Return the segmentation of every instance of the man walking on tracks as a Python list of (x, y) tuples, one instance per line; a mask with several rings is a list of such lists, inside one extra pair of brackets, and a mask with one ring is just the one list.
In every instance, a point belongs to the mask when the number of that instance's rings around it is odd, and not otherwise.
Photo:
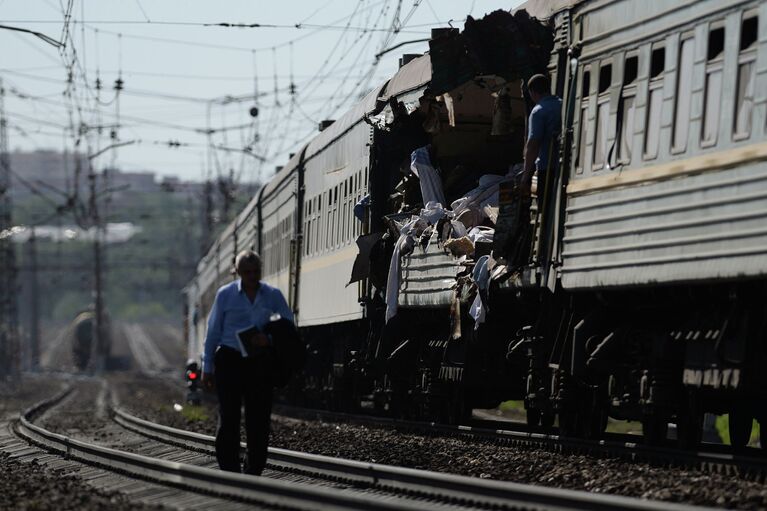
[(248, 446), (244, 469), (244, 473), (261, 475), (266, 463), (272, 401), (272, 376), (274, 357), (270, 339), (263, 330), (277, 315), (286, 320), (293, 321), (293, 314), (279, 290), (261, 281), (261, 258), (254, 252), (247, 250), (236, 255), (235, 266), (239, 279), (220, 288), (217, 293), (209, 318), (203, 358), (203, 385), (208, 389), (216, 388), (219, 401), (219, 414), (215, 445), (217, 461), (222, 470), (240, 472), (239, 452), (241, 404), (245, 403), (245, 422)]

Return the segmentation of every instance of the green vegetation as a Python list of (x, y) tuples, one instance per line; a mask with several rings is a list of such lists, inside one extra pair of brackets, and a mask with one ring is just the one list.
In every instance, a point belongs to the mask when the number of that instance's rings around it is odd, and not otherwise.
[(516, 411), (525, 411), (524, 405), (524, 401), (506, 401), (501, 403), (498, 407), (500, 411), (505, 412), (509, 412), (513, 410)]
[(182, 408), (181, 413), (186, 420), (190, 422), (201, 422), (209, 420), (210, 417), (207, 410), (203, 406), (195, 405), (187, 405)]
[[(717, 416), (715, 426), (724, 444), (729, 445), (731, 444), (729, 432), (729, 416), (727, 414)], [(751, 434), (750, 438), (749, 445), (757, 445), (759, 442), (759, 423), (754, 419), (752, 426)]]
[[(159, 192), (145, 193), (122, 191), (114, 194), (109, 204), (100, 204), (103, 216), (109, 223), (129, 222), (139, 227), (140, 231), (126, 242), (105, 244), (103, 249), (104, 273), (104, 299), (107, 312), (112, 318), (130, 320), (161, 319), (177, 321), (182, 311), (181, 291), (193, 275), (202, 251), (202, 228), (204, 217), (203, 199), (194, 192)], [(42, 321), (70, 321), (93, 301), (93, 244), (88, 241), (71, 241), (57, 242), (40, 237), (36, 244), (38, 273), (39, 307)], [(50, 219), (52, 205), (35, 196), (15, 199), (13, 215), (14, 224), (26, 225), (43, 221), (44, 225), (72, 227), (76, 223), (70, 212)], [(31, 272), (29, 243), (17, 244), (17, 259), (20, 271), (18, 280), (22, 287), (19, 304), (22, 320), (29, 309)], [(245, 205), (250, 196), (242, 192), (231, 207), (230, 214), (234, 214)], [(216, 222), (216, 235), (226, 225), (222, 222)]]

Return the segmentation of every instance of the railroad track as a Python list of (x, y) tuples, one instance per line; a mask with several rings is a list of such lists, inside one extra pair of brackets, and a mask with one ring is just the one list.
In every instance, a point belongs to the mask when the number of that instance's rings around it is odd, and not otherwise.
[(131, 353), (137, 364), (138, 369), (146, 374), (151, 376), (172, 374), (174, 370), (173, 366), (169, 364), (166, 358), (156, 345), (155, 341), (148, 336), (143, 326), (137, 323), (127, 323), (122, 326)]
[[(105, 474), (94, 474), (96, 478), (119, 474), (135, 481), (122, 483), (125, 487), (139, 480), (180, 490), (187, 501), (194, 500), (189, 492), (233, 501), (232, 508), (238, 503), (287, 509), (370, 509), (374, 510), (413, 509), (583, 509), (670, 510), (701, 509), (659, 502), (516, 484), (344, 460), (270, 448), (268, 468), (276, 477), (257, 477), (225, 472), (198, 465), (118, 450), (60, 435), (33, 423), (44, 412), (51, 413), (70, 394), (70, 390), (26, 410), (15, 425), (15, 431), (22, 439), (52, 454), (48, 458), (86, 464)], [(213, 450), (213, 437), (171, 428), (137, 418), (115, 406), (113, 411), (115, 422), (146, 439), (146, 450), (164, 450), (163, 458), (209, 456)]]
[(744, 453), (733, 453), (727, 446), (703, 443), (698, 450), (690, 451), (664, 446), (643, 445), (642, 438), (635, 435), (608, 434), (606, 439), (594, 440), (565, 437), (556, 434), (529, 432), (525, 424), (500, 421), (498, 425), (486, 420), (477, 420), (475, 425), (448, 425), (431, 422), (414, 421), (311, 409), (302, 409), (281, 405), (274, 408), (275, 412), (299, 418), (343, 422), (371, 426), (385, 426), (405, 431), (486, 439), (507, 446), (542, 449), (562, 454), (582, 454), (600, 458), (610, 458), (646, 463), (657, 466), (675, 467), (699, 470), (705, 472), (732, 475), (767, 484), (767, 458), (759, 448), (747, 448)]

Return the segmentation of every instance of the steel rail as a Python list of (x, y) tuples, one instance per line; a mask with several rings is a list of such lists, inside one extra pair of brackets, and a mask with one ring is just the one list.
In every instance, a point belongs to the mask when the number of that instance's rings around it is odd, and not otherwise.
[(398, 499), (384, 500), (334, 489), (221, 471), (134, 454), (89, 443), (49, 431), (32, 423), (33, 418), (58, 404), (73, 391), (69, 389), (56, 396), (33, 406), (23, 412), (15, 426), (16, 433), (30, 443), (66, 458), (139, 479), (192, 491), (280, 508), (305, 510), (326, 509), (336, 510), (365, 509), (380, 511), (439, 509), (445, 506), (433, 506), (428, 503)]
[[(551, 488), (404, 468), (335, 458), (269, 447), (268, 465), (278, 470), (316, 474), (347, 483), (401, 493), (405, 492), (422, 499), (439, 500), (446, 504), (495, 509), (521, 509), (602, 510), (613, 509), (636, 510), (699, 510), (703, 508), (656, 501), (642, 500), (626, 497)], [(136, 417), (118, 408), (113, 408), (114, 420), (125, 428), (153, 439), (199, 452), (214, 453), (215, 439), (210, 436), (169, 427)]]
[[(281, 405), (276, 409), (296, 417), (309, 417), (371, 425), (385, 425), (399, 429), (480, 438), (501, 442), (507, 445), (529, 448), (534, 447), (561, 453), (576, 453), (605, 458), (613, 458), (673, 467), (690, 467), (706, 472), (733, 474), (761, 482), (767, 482), (767, 459), (758, 448), (747, 448), (744, 453), (733, 452), (720, 445), (702, 443), (697, 450), (686, 450), (665, 446), (649, 445), (642, 443), (642, 437), (626, 438), (633, 435), (609, 434), (603, 439), (583, 439), (552, 434), (488, 427), (489, 420), (476, 420), (484, 426), (449, 425), (432, 422), (417, 421), (317, 410), (300, 409)], [(520, 424), (522, 429), (527, 426)]]

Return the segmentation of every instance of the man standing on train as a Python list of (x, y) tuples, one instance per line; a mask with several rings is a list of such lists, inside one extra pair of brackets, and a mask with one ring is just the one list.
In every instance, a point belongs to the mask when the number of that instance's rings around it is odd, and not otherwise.
[(551, 85), (549, 80), (545, 75), (537, 74), (529, 79), (527, 86), (530, 97), (536, 105), (531, 111), (528, 122), (528, 134), (524, 157), (524, 171), (522, 177), (522, 189), (529, 193), (533, 175), (537, 170), (537, 194), (539, 207), (545, 198), (545, 184), (557, 169), (559, 152), (558, 139), (561, 126), (561, 99), (551, 94)]
[(221, 287), (218, 291), (209, 317), (203, 357), (203, 384), (208, 390), (216, 389), (219, 402), (219, 413), (215, 444), (217, 461), (222, 470), (240, 472), (240, 426), (241, 404), (245, 404), (245, 424), (248, 448), (243, 472), (260, 476), (266, 463), (272, 404), (274, 353), (271, 345), (272, 340), (263, 332), (269, 323), (279, 318), (293, 322), (293, 315), (280, 290), (260, 281), (262, 268), (260, 256), (251, 250), (239, 252), (235, 260), (235, 267), (239, 279)]

